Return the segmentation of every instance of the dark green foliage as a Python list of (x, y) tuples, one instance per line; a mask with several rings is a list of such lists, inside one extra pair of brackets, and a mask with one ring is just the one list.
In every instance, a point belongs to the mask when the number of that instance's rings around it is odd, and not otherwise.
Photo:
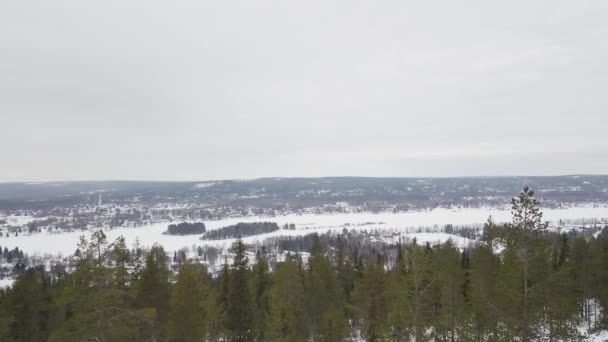
[(276, 222), (255, 222), (251, 223), (241, 223), (209, 231), (201, 237), (204, 240), (219, 240), (239, 238), (273, 232), (280, 229)]
[(470, 305), (469, 312), (471, 323), (471, 334), (476, 341), (491, 340), (497, 340), (498, 326), (502, 312), (499, 308), (498, 289), (498, 274), (501, 265), (501, 261), (499, 257), (493, 253), (489, 245), (482, 245), (471, 252), (470, 287), (469, 286), (470, 300)]
[(170, 282), (170, 272), (168, 266), (168, 258), (166, 253), (161, 246), (153, 246), (146, 257), (145, 265), (140, 273), (137, 281), (133, 287), (135, 294), (135, 305), (141, 310), (145, 310), (155, 317), (156, 324), (153, 331), (153, 335), (161, 334), (162, 330), (162, 325), (166, 324), (169, 310), (169, 302), (171, 293)]
[[(125, 279), (116, 275), (123, 274), (122, 264), (129, 262), (120, 238), (112, 249), (108, 246), (105, 234), (101, 230), (93, 233), (90, 240), (82, 238), (79, 247), (81, 251), (81, 258), (77, 270), (57, 284), (54, 305), (54, 315), (51, 321), (56, 328), (50, 336), (49, 341), (118, 340), (130, 340), (137, 339), (141, 331), (151, 328), (153, 318), (145, 312), (141, 312), (132, 306), (132, 299), (129, 293)], [(114, 254), (116, 266), (112, 268), (108, 260)]]
[(114, 261), (113, 276), (114, 283), (116, 287), (122, 289), (126, 289), (127, 285), (130, 280), (130, 276), (126, 266), (130, 263), (130, 253), (126, 245), (124, 237), (121, 236), (112, 244), (111, 255), (112, 260)]
[(389, 312), (390, 305), (387, 288), (388, 283), (387, 279), (387, 275), (384, 270), (384, 264), (379, 261), (371, 263), (366, 270), (365, 276), (357, 282), (353, 296), (353, 301), (356, 308), (356, 316), (360, 318), (361, 323), (361, 331), (368, 341), (382, 341), (387, 334), (388, 324), (387, 319)]
[(458, 336), (462, 335), (459, 322), (464, 321), (465, 313), (467, 308), (465, 304), (465, 297), (463, 293), (463, 287), (465, 283), (465, 270), (461, 267), (460, 253), (452, 243), (450, 240), (438, 249), (436, 259), (437, 265), (435, 266), (438, 284), (436, 285), (437, 291), (435, 299), (437, 303), (437, 308), (434, 326), (436, 327), (436, 333), (440, 340), (453, 341), (459, 340)]
[(249, 283), (248, 260), (244, 243), (239, 239), (233, 244), (232, 251), (234, 255), (229, 281), (229, 291), (227, 301), (227, 307), (226, 326), (229, 332), (230, 340), (238, 342), (249, 341), (253, 340), (253, 330), (254, 326), (253, 315), (253, 304), (251, 298)]
[(272, 279), (269, 270), (268, 263), (264, 257), (259, 257), (253, 269), (253, 282), (254, 304), (254, 334), (257, 340), (263, 341), (266, 340), (266, 322), (270, 313), (270, 291), (272, 283)]
[(303, 275), (297, 264), (292, 260), (288, 259), (287, 261), (278, 265), (273, 275), (274, 281), (270, 293), (270, 314), (266, 323), (267, 331), (266, 335), (269, 341), (283, 341), (288, 342), (305, 341), (307, 334), (305, 302), (303, 283), (302, 284)]
[(202, 234), (206, 232), (206, 228), (204, 223), (200, 222), (190, 223), (184, 222), (182, 223), (169, 225), (168, 228), (167, 233), (171, 235), (187, 235)]
[(167, 341), (184, 342), (190, 342), (201, 341), (207, 334), (207, 298), (209, 290), (209, 281), (206, 269), (198, 265), (187, 262), (182, 264), (177, 277), (177, 282), (172, 294), (167, 336)]
[(344, 310), (345, 299), (344, 290), (339, 281), (336, 273), (330, 262), (321, 249), (318, 238), (313, 240), (313, 248), (304, 277), (304, 283), (305, 297), (309, 321), (308, 322), (308, 328), (315, 339), (319, 339), (323, 341), (342, 341), (346, 333), (346, 322)]
[(4, 331), (0, 332), (0, 337), (7, 340), (28, 342), (43, 341), (47, 340), (49, 332), (48, 326), (49, 322), (51, 306), (51, 296), (45, 272), (42, 268), (34, 268), (26, 271), (2, 297), (2, 303), (5, 322), (3, 322)]

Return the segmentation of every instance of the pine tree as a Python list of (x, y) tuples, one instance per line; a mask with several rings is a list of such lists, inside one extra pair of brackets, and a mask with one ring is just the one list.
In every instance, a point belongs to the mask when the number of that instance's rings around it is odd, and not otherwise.
[(110, 270), (107, 264), (107, 259), (109, 252), (107, 239), (105, 233), (101, 230), (97, 230), (91, 234), (90, 240), (81, 235), (78, 248), (81, 252), (81, 256), (78, 263), (78, 271), (75, 275), (76, 281), (80, 282), (80, 285), (87, 285), (96, 288), (103, 288), (107, 287), (108, 283), (112, 284)]
[(115, 286), (121, 289), (125, 289), (129, 281), (130, 276), (126, 266), (130, 263), (130, 254), (127, 248), (126, 243), (124, 237), (120, 236), (112, 245), (112, 254), (114, 262), (113, 275)]
[(461, 323), (464, 321), (465, 299), (462, 292), (465, 279), (465, 275), (460, 263), (459, 252), (449, 239), (447, 242), (438, 248), (436, 265), (438, 285), (439, 298), (438, 302), (439, 306), (438, 314), (436, 318), (435, 329), (436, 334), (442, 337), (441, 340), (447, 340), (453, 342), (459, 340)]
[(82, 253), (76, 270), (61, 281), (61, 285), (55, 302), (56, 306), (53, 325), (60, 327), (51, 334), (48, 341), (78, 341), (95, 339), (100, 340), (132, 340), (140, 338), (139, 332), (149, 327), (147, 322), (149, 317), (131, 307), (127, 289), (116, 284), (113, 277), (113, 269), (107, 262), (110, 251), (105, 235), (101, 230), (93, 233), (90, 241), (82, 236), (79, 248)]
[(96, 267), (101, 267), (105, 264), (107, 257), (108, 252), (107, 247), (107, 238), (103, 230), (98, 230), (93, 232), (91, 236), (88, 248), (86, 249), (88, 254), (92, 257)]
[(382, 341), (387, 334), (387, 319), (389, 312), (389, 300), (388, 296), (386, 275), (384, 271), (384, 263), (379, 260), (368, 265), (364, 276), (356, 285), (353, 296), (355, 305), (357, 309), (356, 311), (362, 320), (362, 332), (367, 341), (373, 342), (378, 341)]
[(171, 301), (170, 314), (168, 320), (167, 340), (178, 342), (191, 342), (203, 340), (206, 335), (206, 317), (207, 305), (206, 300), (208, 293), (207, 274), (205, 269), (199, 265), (195, 265), (189, 262), (184, 262), (181, 266), (177, 278), (177, 282), (173, 291)]
[(579, 303), (579, 311), (582, 318), (587, 321), (588, 328), (591, 326), (589, 307), (589, 303), (593, 296), (593, 281), (591, 245), (584, 238), (580, 237), (574, 240), (572, 248), (572, 261), (574, 265), (574, 278), (575, 294)]
[(523, 298), (523, 291), (524, 277), (521, 263), (516, 250), (513, 248), (507, 247), (502, 254), (502, 263), (498, 272), (496, 281), (497, 305), (502, 319), (503, 327), (501, 334), (510, 339), (515, 339), (522, 338), (525, 329), (528, 337), (532, 334), (533, 327), (532, 324), (532, 314), (536, 314), (536, 312), (524, 312), (525, 308), (530, 308), (530, 302), (525, 302)]
[(46, 341), (49, 333), (48, 324), (51, 307), (51, 298), (46, 274), (41, 266), (37, 268), (28, 270), (18, 278), (14, 285), (3, 298), (7, 302), (5, 305), (9, 306), (12, 313), (12, 323), (8, 326), (7, 337), (12, 341), (34, 342), (39, 341)]
[(336, 256), (336, 271), (340, 282), (344, 290), (347, 302), (350, 302), (351, 293), (354, 287), (354, 270), (353, 265), (350, 259), (346, 257), (345, 245), (343, 239), (338, 239), (337, 249)]
[(498, 280), (498, 274), (501, 264), (500, 258), (492, 253), (490, 245), (482, 245), (472, 251), (471, 259), (470, 280), (470, 287), (471, 309), (473, 325), (473, 334), (475, 337), (475, 341), (498, 341), (498, 327), (500, 318), (503, 313), (499, 308), (499, 301), (497, 293)]
[(230, 332), (232, 341), (241, 342), (253, 340), (253, 314), (251, 297), (248, 278), (248, 261), (245, 246), (240, 238), (232, 245), (232, 250), (234, 257), (230, 273), (230, 288), (227, 311), (227, 327)]
[(206, 321), (207, 331), (207, 341), (212, 342), (226, 341), (226, 335), (224, 325), (225, 319), (223, 318), (222, 307), (220, 303), (220, 292), (216, 282), (212, 281), (207, 298), (207, 303), (206, 307), (207, 315)]
[(578, 313), (578, 305), (577, 298), (575, 294), (575, 284), (573, 274), (573, 264), (570, 259), (570, 250), (568, 238), (566, 234), (562, 234), (556, 242), (553, 252), (551, 271), (547, 280), (540, 289), (544, 296), (543, 300), (544, 304), (545, 320), (544, 324), (550, 341), (558, 341), (575, 339), (578, 333), (576, 325)]
[(230, 290), (231, 286), (230, 281), (230, 269), (228, 264), (226, 260), (225, 261), (221, 271), (219, 280), (220, 284), (220, 288), (218, 292), (217, 301), (218, 308), (219, 318), (218, 318), (223, 328), (221, 333), (226, 337), (228, 332), (226, 328), (225, 328), (228, 324), (229, 313), (228, 313), (230, 294)]
[(271, 277), (269, 273), (269, 268), (268, 263), (264, 257), (260, 255), (253, 269), (253, 274), (254, 302), (255, 306), (254, 311), (254, 323), (256, 340), (262, 341), (265, 340), (266, 330), (266, 321), (270, 312), (270, 307), (269, 294), (271, 286)]
[(405, 300), (400, 302), (405, 302), (406, 307), (401, 309), (403, 309), (411, 327), (411, 333), (416, 341), (423, 341), (427, 340), (426, 331), (430, 325), (433, 313), (432, 308), (432, 293), (435, 280), (433, 272), (433, 258), (432, 251), (415, 244), (407, 247), (407, 273), (405, 277)]
[(292, 342), (305, 341), (306, 337), (305, 314), (304, 289), (302, 283), (302, 274), (297, 264), (292, 259), (287, 259), (285, 262), (278, 264), (273, 275), (274, 281), (270, 293), (270, 314), (267, 320), (267, 340), (273, 342)]
[(521, 284), (515, 284), (512, 290), (521, 289), (521, 291), (515, 291), (511, 293), (504, 292), (515, 303), (521, 303), (515, 318), (517, 322), (516, 330), (522, 342), (528, 342), (537, 335), (542, 314), (542, 305), (540, 285), (546, 277), (547, 250), (543, 234), (548, 224), (542, 221), (542, 214), (539, 203), (534, 197), (534, 193), (526, 186), (518, 197), (512, 199), (512, 208), (513, 222), (507, 226), (505, 231), (506, 253), (515, 258), (510, 265), (509, 270), (520, 272), (519, 277)]
[(336, 273), (328, 259), (323, 253), (318, 236), (316, 234), (313, 238), (313, 245), (310, 257), (308, 261), (308, 269), (305, 275), (305, 293), (308, 310), (309, 324), (309, 328), (314, 339), (319, 339), (323, 341), (329, 341), (339, 337), (340, 341), (346, 334), (347, 329), (344, 311), (344, 292), (337, 278)]
[(411, 323), (406, 312), (406, 308), (409, 306), (406, 288), (406, 275), (405, 266), (400, 267), (399, 257), (394, 268), (388, 273), (387, 280), (387, 295), (389, 303), (389, 313), (388, 322), (390, 326), (389, 333), (390, 338), (395, 341), (408, 340), (410, 335), (410, 329)]
[(134, 285), (135, 295), (135, 302), (138, 307), (144, 309), (152, 309), (157, 320), (158, 324), (152, 333), (160, 336), (167, 318), (169, 309), (169, 302), (171, 294), (170, 279), (170, 272), (168, 266), (168, 258), (166, 253), (162, 246), (154, 245), (147, 254), (144, 267), (140, 273), (138, 280)]
[[(591, 258), (590, 262), (592, 271), (592, 283), (590, 287), (594, 297), (598, 299), (602, 308), (608, 308), (608, 287), (604, 284), (608, 284), (608, 228), (604, 228), (603, 233), (599, 235), (597, 239), (593, 240), (591, 244)], [(598, 328), (608, 329), (608, 314), (604, 314), (596, 323)]]

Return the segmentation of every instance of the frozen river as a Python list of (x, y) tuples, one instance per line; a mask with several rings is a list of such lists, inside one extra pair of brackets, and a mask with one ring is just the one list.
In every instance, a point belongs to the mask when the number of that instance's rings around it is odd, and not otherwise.
[[(322, 215), (289, 215), (278, 217), (256, 217), (234, 218), (215, 221), (206, 221), (207, 231), (240, 222), (273, 221), (281, 225), (294, 223), (297, 230), (280, 230), (272, 233), (246, 238), (246, 243), (274, 236), (302, 235), (314, 232), (322, 233), (329, 230), (354, 229), (365, 229), (370, 230), (383, 229), (398, 230), (405, 234), (414, 233), (421, 227), (431, 230), (438, 230), (447, 224), (458, 226), (467, 225), (482, 225), (491, 215), (497, 223), (510, 221), (511, 215), (509, 209), (485, 208), (454, 209), (438, 208), (433, 210), (396, 213), (365, 213)], [(142, 246), (150, 246), (156, 243), (163, 245), (168, 252), (195, 245), (229, 245), (233, 240), (213, 241), (203, 241), (199, 239), (200, 235), (180, 236), (172, 236), (163, 234), (166, 230), (168, 223), (160, 223), (134, 228), (120, 228), (106, 231), (109, 242), (122, 235), (131, 247), (137, 238)], [(37, 234), (5, 237), (0, 239), (0, 246), (10, 248), (18, 247), (30, 255), (39, 254), (67, 255), (75, 252), (80, 236), (88, 232), (77, 231), (58, 234), (45, 232)], [(544, 209), (544, 219), (554, 223), (560, 220), (572, 221), (581, 219), (608, 222), (608, 207), (592, 207), (575, 207), (563, 209)], [(428, 241), (445, 240), (447, 234), (416, 234)]]

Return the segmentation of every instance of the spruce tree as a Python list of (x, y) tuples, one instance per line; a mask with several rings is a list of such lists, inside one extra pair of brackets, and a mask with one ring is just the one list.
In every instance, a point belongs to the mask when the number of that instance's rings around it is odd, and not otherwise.
[(135, 302), (138, 307), (144, 309), (152, 309), (157, 319), (157, 325), (152, 333), (158, 335), (163, 331), (163, 327), (167, 319), (169, 308), (169, 302), (171, 294), (170, 277), (170, 273), (168, 265), (168, 257), (162, 246), (155, 245), (151, 248), (146, 257), (145, 264), (140, 273), (137, 283), (134, 284), (135, 296)]
[(449, 240), (438, 248), (436, 265), (438, 286), (438, 314), (435, 318), (435, 333), (443, 338), (440, 339), (454, 342), (460, 339), (461, 331), (459, 331), (465, 315), (465, 299), (462, 292), (465, 280), (465, 274), (460, 262), (460, 253), (450, 240)]
[(517, 322), (517, 333), (522, 342), (527, 342), (535, 338), (539, 332), (542, 312), (542, 297), (540, 288), (546, 278), (548, 253), (546, 242), (543, 236), (548, 224), (542, 221), (542, 214), (539, 203), (534, 197), (534, 192), (526, 186), (518, 197), (512, 199), (512, 223), (505, 228), (506, 253), (511, 257), (515, 258), (508, 264), (513, 272), (519, 272), (518, 278), (522, 282), (512, 287), (513, 292), (508, 291), (502, 292), (514, 303), (520, 303), (514, 318)]
[(566, 234), (562, 234), (557, 240), (554, 246), (550, 273), (547, 279), (541, 288), (544, 298), (544, 328), (547, 332), (549, 341), (558, 341), (575, 339), (578, 334), (576, 325), (578, 313), (578, 302), (575, 293), (575, 288), (573, 264), (570, 258), (570, 250), (568, 238)]
[(267, 320), (267, 340), (273, 342), (292, 342), (305, 341), (307, 337), (305, 319), (306, 315), (305, 306), (304, 291), (301, 271), (295, 261), (288, 259), (284, 262), (278, 264), (273, 274), (274, 279), (270, 293), (270, 314)]
[(414, 244), (407, 247), (407, 272), (405, 278), (405, 300), (399, 301), (406, 306), (401, 309), (405, 311), (406, 318), (411, 328), (411, 333), (415, 341), (425, 341), (428, 337), (426, 333), (428, 328), (431, 324), (432, 314), (432, 300), (433, 288), (435, 281), (435, 275), (433, 271), (433, 256), (431, 251), (427, 248)]
[(130, 280), (130, 276), (126, 266), (130, 263), (130, 253), (126, 245), (125, 239), (121, 235), (112, 245), (112, 252), (111, 252), (114, 262), (113, 275), (113, 279), (116, 287), (122, 289), (126, 289), (127, 284)]
[(219, 288), (217, 292), (216, 300), (216, 304), (218, 316), (218, 326), (219, 328), (217, 332), (225, 341), (228, 337), (228, 328), (227, 330), (229, 316), (228, 309), (229, 311), (230, 289), (230, 269), (228, 264), (226, 260), (225, 261), (220, 272), (219, 281)]
[(338, 280), (336, 273), (326, 255), (323, 253), (318, 236), (316, 234), (313, 238), (313, 243), (311, 255), (308, 261), (308, 268), (305, 274), (305, 292), (309, 321), (309, 328), (314, 339), (319, 339), (324, 341), (336, 338), (345, 338), (347, 328), (344, 310), (344, 302), (345, 298), (344, 291)]
[(500, 319), (503, 313), (499, 308), (499, 301), (497, 293), (498, 279), (498, 273), (501, 267), (501, 261), (499, 257), (492, 253), (491, 245), (481, 245), (472, 251), (471, 258), (470, 281), (470, 287), (471, 309), (473, 330), (472, 334), (475, 341), (494, 341), (498, 340), (498, 327)]
[(61, 281), (55, 300), (56, 307), (53, 322), (58, 327), (49, 337), (49, 341), (54, 341), (113, 340), (135, 340), (141, 338), (140, 332), (149, 328), (149, 316), (136, 310), (131, 305), (126, 286), (115, 283), (112, 266), (107, 262), (111, 253), (105, 235), (101, 230), (94, 233), (89, 241), (82, 236), (79, 248), (82, 252), (80, 260), (75, 271)]
[(234, 257), (230, 272), (229, 293), (227, 312), (227, 327), (230, 332), (230, 339), (237, 342), (252, 341), (254, 337), (253, 334), (253, 316), (252, 303), (248, 278), (248, 261), (245, 246), (240, 238), (232, 245), (232, 250)]
[(178, 342), (190, 342), (201, 341), (206, 337), (207, 307), (206, 299), (208, 294), (207, 273), (203, 267), (187, 262), (183, 262), (180, 268), (176, 284), (174, 288), (171, 300), (170, 313), (168, 320), (167, 340)]
[(369, 264), (363, 278), (357, 282), (353, 295), (357, 313), (362, 321), (361, 330), (367, 341), (373, 342), (378, 341), (382, 341), (387, 335), (388, 323), (387, 319), (389, 312), (389, 301), (387, 285), (387, 277), (384, 271), (384, 263), (380, 260)]
[(12, 289), (9, 290), (7, 295), (3, 296), (6, 303), (12, 313), (12, 323), (8, 326), (9, 330), (5, 336), (12, 341), (34, 342), (47, 340), (49, 332), (48, 325), (51, 308), (51, 296), (49, 289), (47, 277), (42, 267), (29, 269), (17, 279)]
[(262, 341), (265, 340), (266, 330), (266, 321), (270, 312), (269, 294), (271, 286), (271, 276), (270, 276), (268, 263), (264, 257), (260, 255), (253, 269), (254, 306), (254, 318), (255, 336), (256, 340)]

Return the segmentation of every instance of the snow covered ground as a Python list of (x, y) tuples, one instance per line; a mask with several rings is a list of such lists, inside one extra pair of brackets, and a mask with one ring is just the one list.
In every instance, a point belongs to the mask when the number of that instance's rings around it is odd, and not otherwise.
[(592, 342), (604, 342), (608, 341), (608, 331), (602, 331), (589, 335), (587, 341)]
[[(0, 216), (0, 219), (4, 219), (6, 221), (6, 225), (19, 226), (27, 225), (28, 223), (32, 222), (37, 219), (31, 216), (24, 216), (10, 215), (4, 217)], [(37, 218), (40, 219), (42, 218)]]
[(0, 279), (0, 289), (6, 288), (12, 286), (12, 285), (15, 281), (16, 280), (11, 278), (7, 278), (5, 279)]
[[(292, 236), (303, 235), (315, 232), (320, 233), (345, 229), (399, 231), (406, 240), (415, 238), (420, 242), (440, 242), (451, 238), (459, 245), (467, 245), (470, 240), (443, 233), (439, 234), (439, 230), (447, 224), (458, 226), (472, 226), (484, 224), (490, 215), (497, 223), (510, 221), (512, 215), (508, 209), (486, 208), (476, 208), (456, 209), (439, 208), (431, 210), (396, 213), (365, 213), (313, 215), (289, 215), (278, 217), (246, 217), (232, 218), (215, 221), (206, 221), (207, 231), (242, 222), (253, 222), (266, 221), (277, 222), (281, 227), (285, 224), (295, 224), (297, 230), (281, 230), (267, 234), (245, 238), (246, 243), (275, 236)], [(200, 235), (180, 236), (165, 235), (168, 223), (159, 223), (135, 228), (120, 228), (106, 231), (109, 242), (122, 235), (131, 246), (138, 238), (141, 246), (150, 246), (156, 243), (163, 245), (168, 252), (195, 245), (230, 245), (233, 240), (211, 241), (203, 241), (199, 239)], [(81, 235), (88, 235), (89, 232), (77, 231), (58, 234), (45, 232), (31, 235), (24, 234), (0, 238), (0, 246), (11, 249), (17, 247), (31, 255), (57, 254), (66, 255), (72, 254), (76, 248)], [(596, 220), (603, 224), (608, 222), (608, 207), (572, 207), (564, 209), (544, 209), (544, 219), (553, 222), (560, 220), (571, 221), (584, 220)]]

